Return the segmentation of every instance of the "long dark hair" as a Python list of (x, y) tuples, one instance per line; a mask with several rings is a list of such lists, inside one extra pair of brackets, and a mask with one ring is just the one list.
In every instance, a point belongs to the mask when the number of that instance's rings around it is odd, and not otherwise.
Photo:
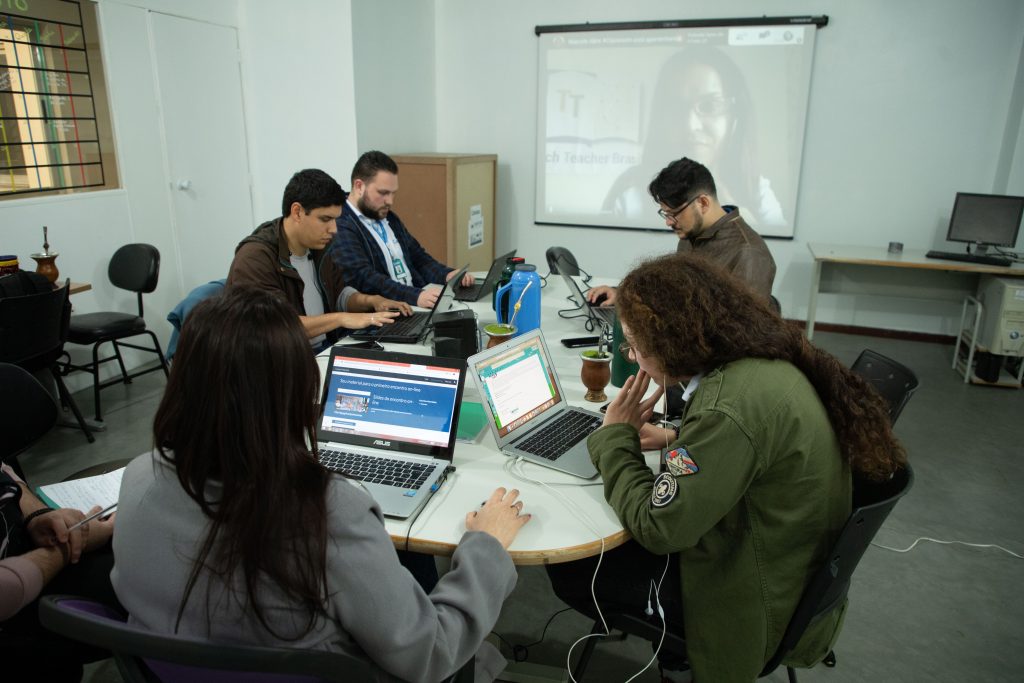
[(893, 435), (886, 402), (868, 382), (839, 363), (833, 356), (811, 345), (800, 329), (786, 322), (739, 280), (703, 257), (677, 253), (647, 261), (629, 273), (619, 286), (616, 303), (618, 313), (635, 338), (634, 342), (641, 352), (659, 361), (668, 376), (685, 377), (715, 369), (744, 357), (788, 360), (804, 374), (815, 389), (826, 410), (845, 458), (854, 470), (875, 481), (889, 477), (906, 459), (905, 450)]
[(642, 163), (646, 168), (654, 170), (681, 156), (693, 156), (678, 138), (684, 128), (680, 120), (680, 108), (675, 100), (685, 71), (692, 66), (703, 65), (715, 71), (721, 80), (726, 95), (731, 103), (731, 128), (724, 141), (712, 171), (720, 187), (728, 187), (732, 194), (731, 201), (738, 205), (748, 207), (757, 214), (760, 206), (760, 173), (754, 116), (754, 106), (745, 77), (730, 57), (712, 46), (689, 46), (668, 58), (661, 67), (654, 91), (661, 99), (652, 106), (643, 152)]
[[(176, 629), (198, 577), (207, 571), (229, 589), (237, 572), (241, 572), (248, 606), (266, 630), (282, 640), (297, 638), (311, 630), (326, 606), (326, 492), (330, 475), (316, 460), (315, 404), (320, 377), (306, 337), (294, 311), (279, 297), (254, 287), (236, 286), (198, 304), (189, 315), (183, 329), (168, 384), (154, 421), (154, 441), (162, 457), (174, 466), (181, 485), (210, 521), (209, 531), (202, 540), (179, 607)], [(272, 629), (259, 598), (260, 586), (274, 585), (309, 614), (302, 634), (278, 634)], [(207, 498), (207, 483), (220, 482), (222, 491), (216, 499)]]

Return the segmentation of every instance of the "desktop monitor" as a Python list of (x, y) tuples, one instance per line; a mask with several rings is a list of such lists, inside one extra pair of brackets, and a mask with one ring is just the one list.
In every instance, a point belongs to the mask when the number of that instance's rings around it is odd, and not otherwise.
[(956, 198), (947, 235), (947, 241), (962, 242), (977, 245), (976, 253), (986, 253), (988, 246), (999, 246), (1013, 248), (1016, 242), (1024, 208), (1024, 197), (957, 192)]

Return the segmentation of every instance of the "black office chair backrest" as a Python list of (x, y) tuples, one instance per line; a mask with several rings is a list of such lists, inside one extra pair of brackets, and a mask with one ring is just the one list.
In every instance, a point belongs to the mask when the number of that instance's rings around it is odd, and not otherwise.
[(113, 255), (108, 265), (108, 276), (111, 283), (120, 288), (138, 293), (151, 293), (156, 289), (159, 275), (160, 257), (159, 251), (153, 245), (138, 243), (121, 246)]
[(14, 363), (34, 371), (50, 366), (62, 352), (70, 316), (69, 289), (66, 285), (48, 292), (0, 299), (0, 362)]
[(869, 381), (889, 404), (891, 422), (895, 423), (910, 397), (918, 386), (918, 379), (913, 371), (896, 361), (866, 348), (851, 366), (851, 370)]
[(831, 550), (825, 563), (813, 576), (796, 608), (775, 654), (762, 671), (762, 677), (775, 669), (786, 655), (796, 647), (809, 624), (836, 608), (847, 595), (852, 574), (877, 532), (900, 498), (909, 491), (913, 483), (913, 470), (907, 465), (895, 473), (892, 478), (883, 482), (874, 482), (855, 475), (853, 485), (853, 510)]
[(550, 274), (563, 274), (572, 276), (576, 276), (580, 275), (580, 270), (577, 261), (571, 252), (566, 248), (558, 246), (547, 248), (546, 254), (546, 258), (549, 268)]
[(39, 609), (40, 621), (44, 627), (61, 635), (112, 651), (126, 681), (151, 681), (154, 672), (161, 681), (170, 682), (202, 680), (207, 682), (244, 680), (259, 683), (311, 683), (315, 681), (361, 681), (374, 680), (375, 667), (367, 661), (344, 654), (323, 651), (217, 643), (178, 636), (160, 634), (126, 623), (124, 616), (104, 605), (87, 599), (64, 595), (54, 595), (41, 598)]
[(14, 466), (14, 457), (31, 446), (54, 427), (58, 417), (58, 409), (55, 401), (38, 380), (25, 369), (16, 365), (0, 362), (0, 446), (0, 458)]

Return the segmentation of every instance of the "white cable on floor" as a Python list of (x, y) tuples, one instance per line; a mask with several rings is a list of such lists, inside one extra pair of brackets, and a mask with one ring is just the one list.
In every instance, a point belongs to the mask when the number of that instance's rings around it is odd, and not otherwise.
[(995, 548), (1012, 556), (1019, 559), (1024, 559), (1024, 556), (1013, 552), (996, 544), (981, 544), (952, 540), (943, 540), (926, 537), (919, 537), (913, 541), (911, 545), (906, 548), (901, 549), (888, 546), (872, 541), (871, 545), (894, 552), (901, 553), (907, 553), (917, 546), (919, 542), (924, 541), (947, 545), (951, 545), (955, 544), (978, 548)]

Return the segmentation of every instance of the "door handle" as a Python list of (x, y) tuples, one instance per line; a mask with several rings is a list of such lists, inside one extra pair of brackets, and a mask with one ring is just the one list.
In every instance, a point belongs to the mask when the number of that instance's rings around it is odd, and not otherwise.
[(188, 191), (192, 185), (191, 181), (186, 179), (182, 179), (177, 181), (176, 186), (178, 190), (183, 191)]

